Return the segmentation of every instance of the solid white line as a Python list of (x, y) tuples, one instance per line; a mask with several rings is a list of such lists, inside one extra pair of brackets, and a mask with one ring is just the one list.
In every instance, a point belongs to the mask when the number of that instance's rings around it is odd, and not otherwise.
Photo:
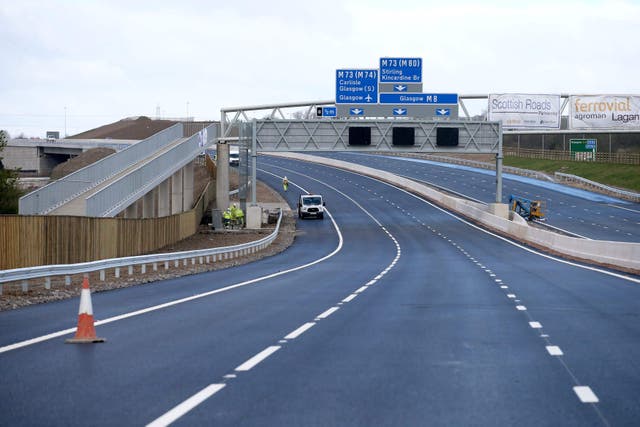
[(365, 286), (370, 286), (376, 283), (377, 281), (378, 280), (374, 279), (365, 284)]
[(557, 346), (546, 346), (546, 348), (549, 354), (553, 356), (562, 356), (563, 354), (562, 350)]
[(598, 397), (595, 394), (588, 386), (574, 386), (573, 389), (576, 394), (583, 403), (598, 403), (599, 401)]
[(303, 325), (294, 331), (285, 336), (284, 339), (288, 340), (297, 338), (299, 336), (315, 325), (315, 323), (313, 322), (308, 322)]
[(0, 347), (0, 354), (6, 352), (31, 345), (51, 339), (56, 338), (70, 334), (76, 331), (78, 328), (68, 328), (70, 329), (63, 330), (39, 337), (20, 342), (2, 347)]
[(638, 210), (631, 209), (623, 207), (610, 204), (607, 204), (608, 206), (616, 208), (625, 210), (636, 213), (640, 213), (640, 211)]
[(353, 299), (357, 297), (357, 294), (354, 293), (343, 299), (342, 302), (343, 302), (347, 303), (352, 301)]
[(281, 346), (270, 346), (261, 352), (257, 354), (240, 365), (234, 370), (238, 371), (248, 371), (260, 363), (281, 348)]
[[(338, 235), (339, 240), (338, 245), (334, 251), (323, 257), (309, 263), (265, 276), (260, 277), (222, 288), (165, 303), (101, 320), (94, 322), (95, 326), (98, 326), (122, 320), (152, 312), (213, 295), (273, 278), (310, 267), (326, 260), (332, 257), (342, 249), (344, 241), (341, 231), (330, 212), (326, 210)], [(77, 328), (71, 328), (64, 330), (5, 346), (0, 348), (0, 354), (9, 351), (24, 347), (55, 338), (60, 337), (75, 332)], [(304, 191), (306, 190), (290, 181), (290, 183)], [(374, 219), (377, 224), (380, 225), (378, 221)], [(266, 173), (271, 172), (262, 171)]]
[(365, 286), (363, 286), (354, 292), (354, 293), (358, 294), (356, 293), (360, 293), (366, 290), (367, 288), (366, 284)]
[(536, 329), (542, 328), (542, 326), (540, 322), (535, 322), (529, 322), (530, 327)]
[(336, 311), (339, 310), (339, 307), (332, 307), (324, 312), (318, 316), (317, 315), (317, 319), (325, 319)]
[(148, 424), (147, 427), (161, 427), (169, 425), (180, 418), (188, 412), (213, 395), (225, 387), (225, 384), (211, 384), (175, 407), (160, 417)]

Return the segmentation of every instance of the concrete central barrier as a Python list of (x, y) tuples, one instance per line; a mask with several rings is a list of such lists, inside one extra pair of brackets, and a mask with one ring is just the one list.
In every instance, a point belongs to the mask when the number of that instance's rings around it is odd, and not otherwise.
[(590, 240), (566, 236), (532, 227), (518, 215), (510, 215), (511, 219), (491, 213), (489, 206), (445, 194), (425, 185), (389, 172), (338, 160), (298, 153), (282, 152), (284, 153), (268, 153), (268, 155), (311, 162), (338, 168), (368, 176), (395, 185), (469, 219), (499, 233), (536, 247), (551, 251), (568, 258), (623, 270), (637, 274), (640, 273), (640, 243), (596, 240)]

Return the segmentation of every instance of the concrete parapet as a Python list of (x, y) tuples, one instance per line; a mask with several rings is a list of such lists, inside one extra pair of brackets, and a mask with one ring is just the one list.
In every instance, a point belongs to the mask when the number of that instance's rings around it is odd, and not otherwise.
[[(425, 185), (396, 175), (392, 173), (343, 161), (296, 153), (270, 153), (270, 155), (312, 162), (340, 168), (375, 178), (395, 185), (413, 193), (421, 196), (447, 209), (457, 213), (500, 233), (510, 236), (520, 241), (561, 254), (570, 258), (636, 272), (640, 272), (640, 243), (610, 241), (590, 240), (561, 235), (556, 233), (532, 227), (518, 216), (509, 215), (507, 205), (499, 204), (488, 208), (484, 205), (447, 195)], [(503, 211), (507, 207), (506, 215)], [(497, 211), (500, 215), (493, 214)]]

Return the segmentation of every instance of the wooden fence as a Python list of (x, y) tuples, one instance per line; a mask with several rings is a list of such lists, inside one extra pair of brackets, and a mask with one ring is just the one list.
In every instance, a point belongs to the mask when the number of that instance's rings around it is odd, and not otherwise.
[[(503, 147), (503, 154), (506, 156), (512, 156), (536, 159), (555, 160), (574, 160), (572, 153), (568, 151), (558, 150), (526, 149), (510, 147)], [(610, 163), (640, 165), (640, 153), (623, 153), (619, 152), (615, 153), (597, 152), (595, 162)]]
[(214, 198), (215, 186), (210, 181), (192, 210), (179, 214), (158, 218), (136, 219), (59, 216), (36, 216), (0, 215), (0, 270), (41, 265), (77, 263), (102, 259), (131, 256), (145, 254), (187, 238), (195, 233), (209, 203)]

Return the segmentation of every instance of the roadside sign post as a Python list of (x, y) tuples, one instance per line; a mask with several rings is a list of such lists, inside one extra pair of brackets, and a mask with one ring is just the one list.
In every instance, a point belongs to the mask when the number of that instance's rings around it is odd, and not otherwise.
[(597, 144), (597, 139), (570, 139), (570, 151), (572, 159), (582, 161), (596, 161)]

